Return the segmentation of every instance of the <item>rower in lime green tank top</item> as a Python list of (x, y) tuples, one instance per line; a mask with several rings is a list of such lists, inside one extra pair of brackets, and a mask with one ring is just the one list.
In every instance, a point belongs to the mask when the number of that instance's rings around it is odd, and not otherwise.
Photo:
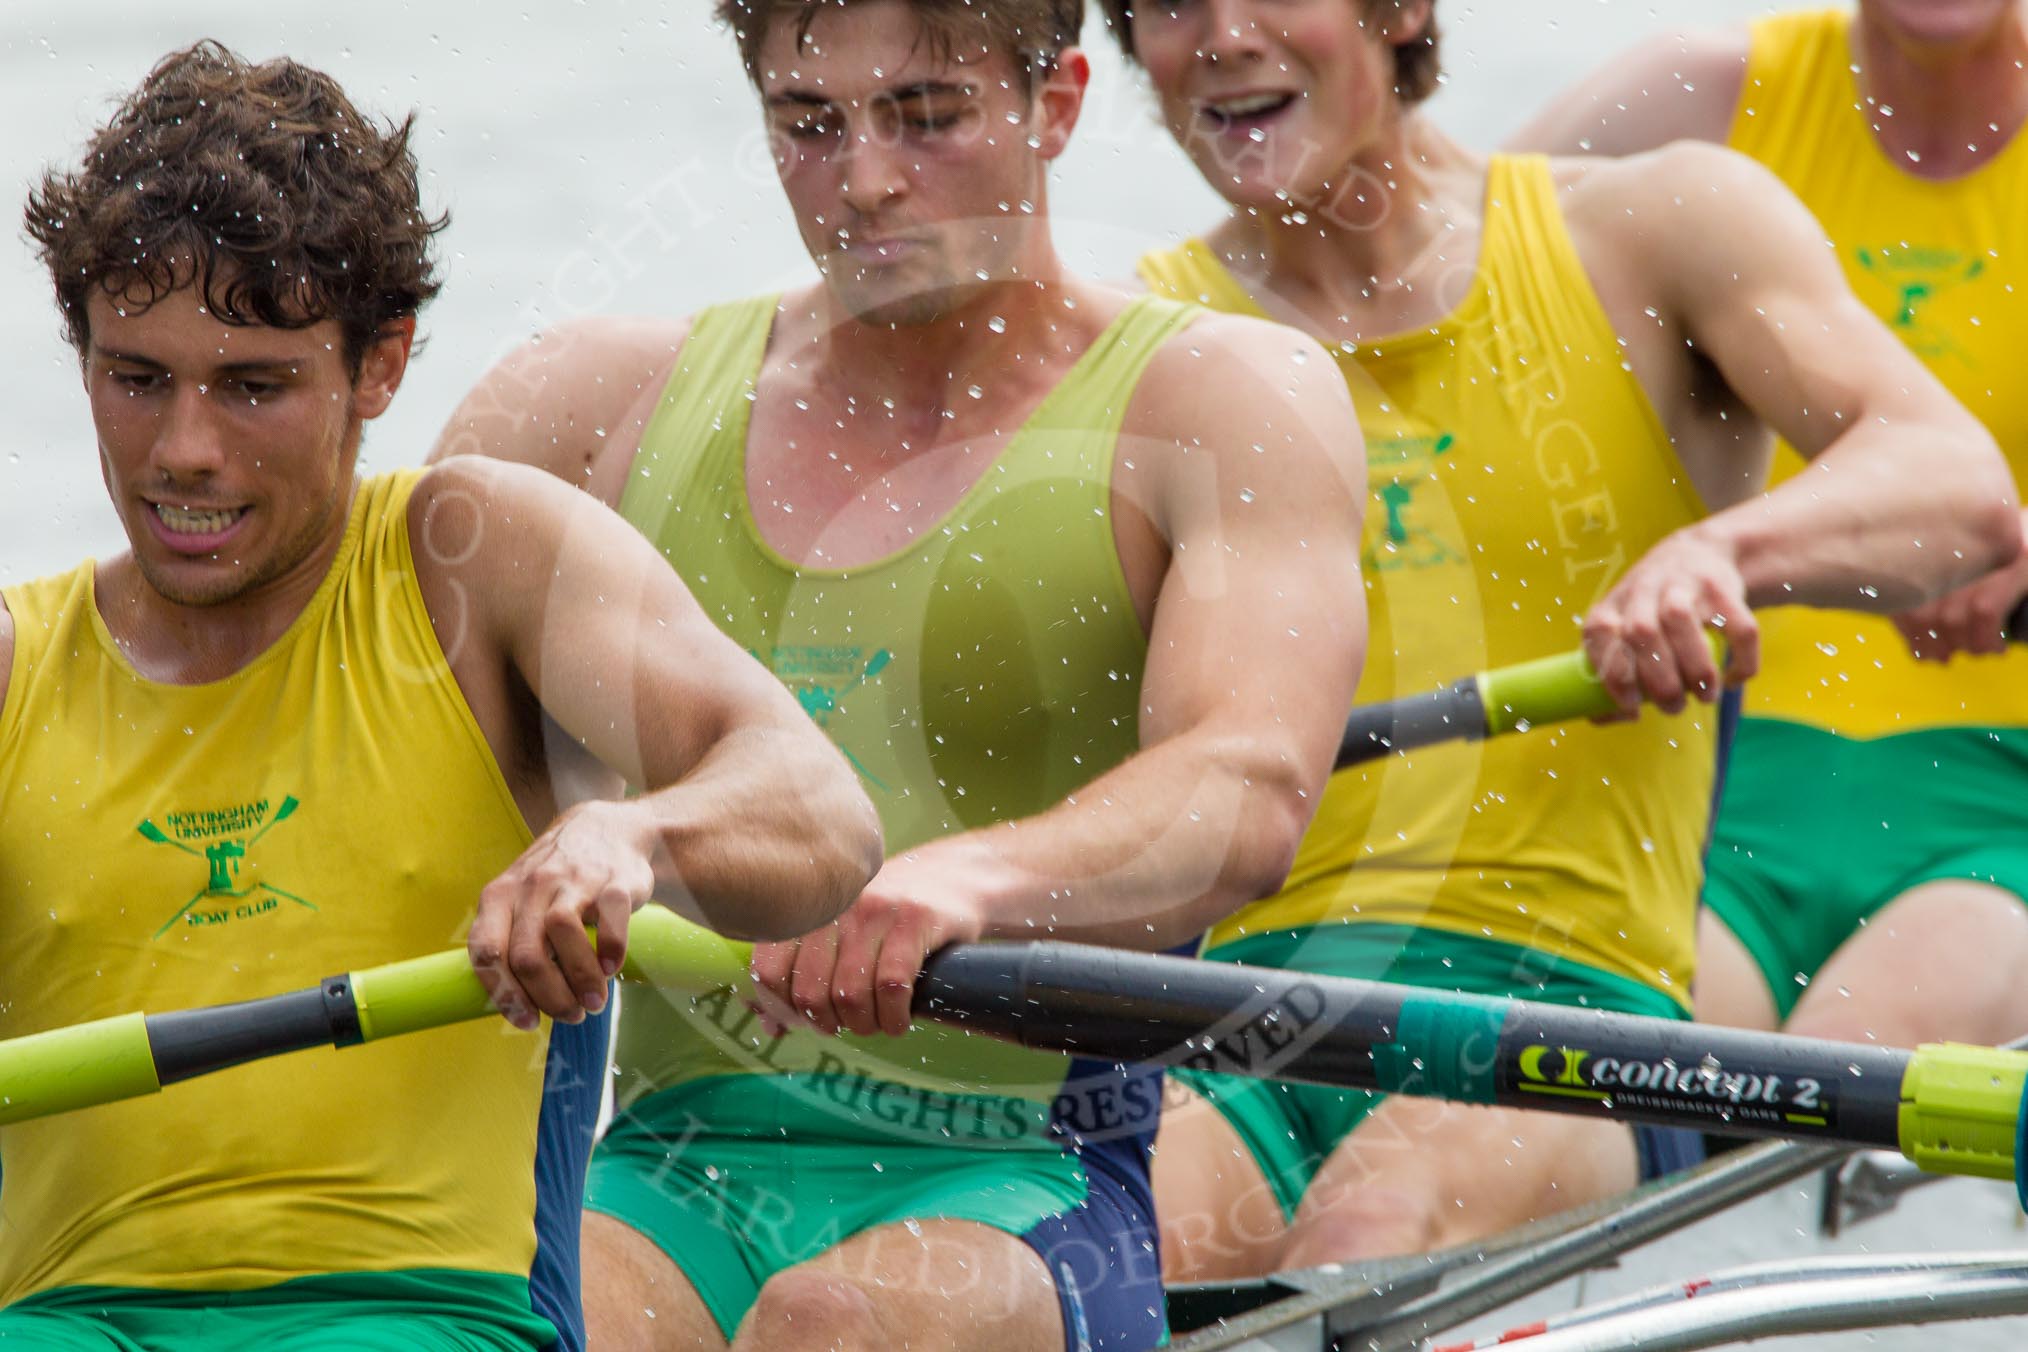
[[(702, 312), (643, 439), (620, 508), (664, 553), (711, 617), (779, 676), (852, 763), (880, 814), (890, 855), (930, 839), (1042, 811), (1139, 748), (1137, 704), (1147, 645), (1115, 553), (1109, 507), (1117, 431), (1142, 367), (1191, 314), (1184, 306), (1146, 299), (1129, 306), (1049, 395), (942, 523), (893, 555), (850, 571), (793, 565), (766, 544), (750, 512), (745, 465), (748, 399), (770, 332), (777, 301), (764, 297)], [(776, 1113), (793, 1113), (803, 1130), (850, 1139), (880, 1136), (883, 1122), (977, 1144), (1060, 1150), (1050, 1128), (1066, 1112), (1088, 1131), (1117, 1126), (1121, 1114), (1152, 1115), (1151, 1084), (1130, 1078), (1117, 1101), (1104, 1094), (1058, 1103), (1072, 1060), (925, 1024), (899, 1039), (793, 1031), (777, 1039), (724, 991), (689, 1007), (630, 994), (616, 1049), (622, 1110), (653, 1094), (664, 1112), (680, 1100), (722, 1131), (746, 1122), (772, 1131)]]
[[(7, 829), (0, 878), (10, 940), (0, 951), (0, 1039), (129, 1012), (143, 989), (155, 1011), (213, 1004), (312, 985), (331, 973), (438, 949), (462, 933), (477, 894), (529, 844), (530, 833), (444, 658), (415, 582), (405, 510), (417, 473), (376, 478), (359, 489), (338, 559), (288, 634), (249, 666), (209, 685), (165, 685), (140, 676), (117, 649), (94, 603), (94, 564), (4, 592), (16, 640), (0, 735)], [(37, 1295), (50, 1308), (78, 1288), (231, 1293), (295, 1282), (384, 1298), (397, 1291), (547, 1343), (555, 1334), (530, 1308), (545, 1047), (481, 1022), (344, 1051), (312, 1051), (174, 1087), (163, 1095), (18, 1125), (0, 1132), (0, 1307)], [(96, 823), (94, 844), (78, 849), (81, 821)]]
[[(1470, 672), (1570, 650), (1582, 615), (1653, 543), (1706, 514), (1645, 394), (1622, 363), (1616, 339), (1564, 226), (1547, 164), (1537, 156), (1492, 159), (1479, 270), (1452, 312), (1426, 329), (1336, 350), (1366, 433), (1369, 496), (1364, 559), (1372, 640), (1357, 699), (1364, 704), (1418, 692)], [(1214, 949), (1257, 934), (1341, 923), (1417, 927), (1517, 946), (1609, 974), (1667, 1010), (1687, 1008), (1695, 908), (1715, 765), (1715, 711), (1697, 704), (1674, 718), (1647, 711), (1631, 725), (1576, 724), (1525, 737), (1429, 749), (1336, 773), (1282, 893), (1244, 909), (1209, 937)], [(1258, 315), (1260, 307), (1201, 241), (1145, 257), (1141, 272), (1159, 293)]]

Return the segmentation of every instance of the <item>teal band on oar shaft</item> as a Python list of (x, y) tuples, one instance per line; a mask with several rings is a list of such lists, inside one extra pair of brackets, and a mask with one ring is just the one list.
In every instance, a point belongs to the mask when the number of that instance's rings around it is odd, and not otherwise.
[(1793, 1137), (1898, 1149), (1907, 1051), (1831, 1043), (1522, 1001), (1507, 1001), (1232, 964), (1182, 960), (1056, 943), (970, 945), (935, 956), (919, 989), (919, 1007), (932, 1017), (1038, 1048), (1105, 1060), (1152, 1061), (1197, 1069), (1699, 1128), (1727, 1134)]

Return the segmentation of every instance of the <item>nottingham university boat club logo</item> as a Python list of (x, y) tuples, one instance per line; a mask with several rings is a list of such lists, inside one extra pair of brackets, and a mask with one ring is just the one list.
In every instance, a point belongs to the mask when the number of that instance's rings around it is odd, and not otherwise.
[(294, 796), (284, 796), (278, 804), (266, 798), (221, 809), (170, 811), (158, 822), (151, 816), (135, 828), (147, 840), (203, 861), (203, 884), (154, 932), (157, 939), (180, 924), (190, 928), (204, 928), (272, 915), (285, 901), (315, 912), (315, 904), (257, 875), (254, 851), (264, 837), (295, 815), (301, 803)]
[(1364, 563), (1369, 572), (1380, 573), (1461, 564), (1467, 560), (1454, 509), (1429, 501), (1442, 492), (1436, 470), (1439, 461), (1453, 450), (1457, 438), (1447, 431), (1430, 434), (1371, 438), (1367, 449), (1369, 486), (1379, 531), (1367, 531)]
[(884, 647), (870, 652), (859, 646), (815, 645), (777, 645), (767, 663), (777, 678), (794, 693), (805, 714), (831, 735), (833, 742), (867, 784), (886, 793), (892, 791), (838, 736), (832, 725), (848, 697), (870, 682), (877, 681), (893, 659), (893, 653)]
[(1952, 355), (1969, 360), (1968, 353), (1945, 326), (1936, 322), (1928, 310), (1937, 297), (1977, 280), (1985, 271), (1985, 259), (1955, 248), (1905, 245), (1897, 247), (1859, 247), (1855, 254), (1862, 270), (1890, 293), (1875, 299), (1888, 301), (1891, 307), (1883, 315), (1911, 350), (1929, 361)]

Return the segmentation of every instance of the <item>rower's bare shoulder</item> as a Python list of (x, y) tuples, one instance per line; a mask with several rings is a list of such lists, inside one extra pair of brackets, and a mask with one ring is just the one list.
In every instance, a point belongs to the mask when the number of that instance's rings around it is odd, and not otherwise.
[(643, 429), (670, 377), (692, 323), (689, 319), (599, 317), (567, 322), (537, 336), (498, 362), (467, 395), (443, 431), (430, 459), (472, 455), (531, 465), (580, 488), (625, 477), (597, 474), (602, 461), (616, 455), (631, 460)]
[(1637, 154), (1614, 158), (1552, 160), (1552, 171), (1559, 186), (1565, 218), (1579, 241), (1687, 280), (1702, 259), (1746, 259), (1762, 247), (1791, 245), (1799, 233), (1823, 238), (1809, 213), (1771, 171), (1748, 156), (1719, 145), (1685, 140)]
[[(1240, 472), (1252, 478), (1296, 481), (1320, 470), (1335, 480), (1355, 480), (1362, 446), (1356, 414), (1342, 373), (1318, 341), (1307, 333), (1258, 317), (1204, 310), (1153, 356), (1127, 412), (1121, 451), (1140, 447), (1150, 468), (1163, 469), (1183, 492)], [(1201, 467), (1207, 458), (1223, 467), (1208, 477)]]
[(1556, 96), (1506, 143), (1512, 149), (1575, 155), (1625, 156), (1684, 139), (1721, 143), (1728, 138), (1745, 81), (1752, 40), (1747, 27), (1656, 34), (1619, 54)]
[(1149, 362), (1128, 417), (1137, 430), (1151, 433), (1166, 428), (1182, 436), (1207, 426), (1222, 426), (1234, 421), (1259, 422), (1261, 412), (1277, 403), (1306, 406), (1320, 397), (1339, 396), (1350, 414), (1343, 379), (1334, 363), (1317, 339), (1295, 328), (1255, 316), (1204, 310), (1165, 342)]
[(4, 595), (0, 595), (0, 708), (4, 708), (5, 701), (11, 684), (11, 673), (15, 649), (15, 625)]

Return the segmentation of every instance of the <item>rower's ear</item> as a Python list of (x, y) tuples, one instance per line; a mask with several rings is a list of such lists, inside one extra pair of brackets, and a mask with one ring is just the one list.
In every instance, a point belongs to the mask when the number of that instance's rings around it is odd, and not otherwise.
[(1047, 66), (1038, 66), (1034, 73), (1031, 113), (1031, 132), (1040, 155), (1046, 161), (1056, 159), (1067, 147), (1079, 118), (1090, 77), (1089, 61), (1080, 48), (1070, 47), (1059, 52)]
[(1381, 34), (1391, 46), (1400, 47), (1425, 39), (1432, 21), (1434, 0), (1393, 0), (1393, 3), (1382, 3), (1375, 7), (1380, 23)]
[(362, 354), (359, 371), (353, 383), (353, 404), (355, 415), (362, 419), (375, 419), (388, 408), (404, 377), (413, 346), (417, 323), (412, 315), (391, 320), (367, 346)]

